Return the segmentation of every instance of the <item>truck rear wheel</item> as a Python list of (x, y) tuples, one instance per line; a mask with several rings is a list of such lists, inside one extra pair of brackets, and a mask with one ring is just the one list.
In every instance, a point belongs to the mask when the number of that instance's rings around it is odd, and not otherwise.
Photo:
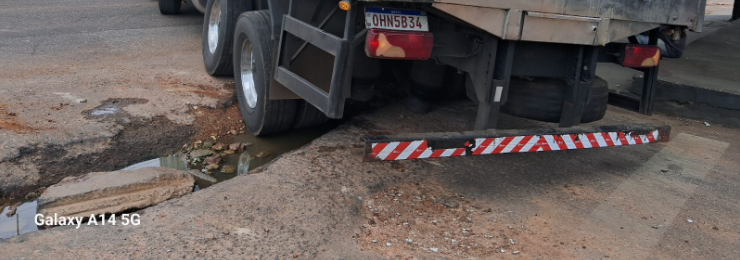
[(233, 46), (232, 42), (236, 21), (241, 13), (251, 10), (251, 1), (231, 0), (208, 0), (205, 12), (203, 29), (202, 34), (202, 49), (204, 64), (208, 73), (213, 76), (231, 76), (234, 71), (233, 66)]
[[(516, 116), (540, 121), (553, 122), (559, 122), (561, 115), (563, 104), (565, 89), (567, 85), (565, 81), (560, 79), (556, 79), (538, 78), (533, 80), (511, 77), (508, 99), (502, 108), (503, 112)], [(607, 109), (608, 97), (608, 83), (599, 77), (594, 77), (593, 84), (583, 111), (581, 122), (586, 123), (597, 121), (604, 117)]]
[(182, 0), (158, 0), (158, 2), (160, 13), (166, 15), (177, 14), (179, 13), (181, 8)]
[(246, 126), (253, 135), (260, 136), (287, 130), (292, 128), (297, 108), (298, 100), (269, 100), (269, 86), (273, 72), (273, 42), (270, 38), (271, 33), (269, 15), (267, 11), (250, 11), (240, 15), (235, 29), (233, 65), (236, 89), (240, 111)]

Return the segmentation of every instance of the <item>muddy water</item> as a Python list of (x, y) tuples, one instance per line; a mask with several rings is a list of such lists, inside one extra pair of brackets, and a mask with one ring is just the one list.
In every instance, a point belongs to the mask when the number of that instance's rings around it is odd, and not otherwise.
[[(233, 166), (238, 170), (234, 173), (224, 173), (219, 170), (212, 171), (209, 175), (201, 172), (201, 168), (195, 168), (185, 163), (183, 154), (177, 154), (150, 160), (132, 165), (121, 170), (130, 170), (151, 167), (164, 167), (177, 169), (190, 172), (196, 177), (196, 190), (208, 187), (216, 183), (230, 179), (240, 174), (245, 174), (250, 170), (266, 164), (277, 157), (282, 154), (296, 149), (308, 143), (334, 128), (340, 123), (333, 122), (321, 126), (262, 137), (255, 137), (250, 134), (244, 134), (225, 137), (218, 140), (216, 142), (227, 144), (236, 143), (251, 143), (244, 153), (236, 153), (232, 155), (223, 156), (223, 166)], [(267, 156), (257, 157), (262, 154)]]
[[(193, 169), (183, 160), (184, 154), (177, 154), (158, 158), (138, 163), (120, 170), (130, 170), (151, 167), (166, 167), (191, 172), (196, 178), (196, 191), (210, 186), (216, 183), (230, 179), (240, 174), (246, 174), (250, 170), (266, 164), (280, 155), (298, 148), (336, 127), (340, 122), (332, 122), (322, 126), (263, 137), (257, 138), (249, 134), (245, 134), (226, 137), (216, 141), (225, 144), (240, 142), (253, 144), (248, 146), (245, 152), (224, 156), (224, 165), (235, 166), (238, 170), (234, 173), (223, 173), (217, 170), (209, 174), (202, 173), (200, 168)], [(0, 200), (0, 239), (4, 239), (39, 230), (35, 223), (34, 218), (37, 208), (37, 201), (10, 201)], [(17, 209), (16, 214), (11, 217), (5, 216), (10, 210), (10, 205), (22, 203)], [(257, 157), (257, 155), (266, 151), (267, 156)]]

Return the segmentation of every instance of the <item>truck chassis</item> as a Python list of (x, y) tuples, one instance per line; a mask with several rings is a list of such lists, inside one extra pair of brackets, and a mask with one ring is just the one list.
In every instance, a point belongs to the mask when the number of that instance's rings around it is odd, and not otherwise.
[[(247, 84), (243, 91), (252, 91), (260, 85), (264, 88), (262, 99), (283, 111), (291, 111), (295, 108), (291, 100), (298, 100), (299, 117), (307, 123), (297, 124), (303, 127), (323, 122), (321, 118), (340, 118), (344, 116), (345, 100), (355, 96), (353, 86), (356, 60), (361, 44), (369, 44), (372, 33), (360, 18), (367, 9), (417, 10), (429, 15), (429, 34), (422, 33), (422, 38), (433, 34), (433, 46), (426, 57), (384, 57), (411, 60), (432, 60), (455, 69), (469, 79), (469, 97), (478, 103), (475, 131), (459, 133), (432, 133), (397, 136), (366, 137), (366, 160), (392, 160), (592, 148), (649, 143), (669, 140), (670, 127), (647, 125), (617, 126), (585, 129), (571, 128), (584, 122), (584, 109), (592, 96), (597, 62), (626, 63), (628, 44), (610, 41), (646, 31), (649, 39), (647, 48), (658, 49), (659, 24), (700, 31), (702, 27), (704, 0), (648, 1), (637, 3), (622, 1), (546, 1), (538, 5), (532, 1), (474, 0), (417, 0), (395, 1), (369, 0), (209, 0), (204, 25), (204, 57), (207, 69), (212, 75), (228, 75), (232, 69), (230, 56), (233, 52), (233, 70), (239, 84)], [(557, 129), (505, 131), (496, 130), (502, 108), (510, 98), (512, 77), (555, 78), (565, 80)], [(608, 93), (608, 103), (648, 115), (652, 115), (660, 51), (634, 67), (643, 73), (642, 96), (638, 99), (612, 92)], [(261, 39), (259, 44), (275, 45), (276, 48), (262, 46), (259, 58), (268, 76), (256, 84), (253, 78), (256, 54), (252, 54), (252, 39), (245, 39), (243, 28), (256, 25), (242, 24), (242, 20), (270, 27), (253, 30), (269, 33), (269, 40)], [(211, 34), (221, 21), (226, 21), (226, 31), (235, 30), (233, 48), (229, 38), (225, 47), (213, 48)], [(267, 116), (263, 109), (260, 124), (269, 119), (275, 130), (249, 129), (256, 135), (285, 130), (287, 125), (274, 111)], [(257, 112), (253, 95), (248, 98), (238, 89), (242, 114)], [(220, 1), (237, 9), (212, 11), (211, 5)], [(220, 20), (222, 15), (238, 14), (242, 16)], [(558, 26), (571, 28), (575, 31), (551, 30)], [(646, 8), (668, 8), (663, 13)], [(637, 38), (630, 36), (628, 41), (637, 45)], [(218, 13), (218, 18), (208, 18), (208, 13)], [(247, 101), (252, 110), (242, 108)], [(302, 58), (304, 65), (296, 65)]]

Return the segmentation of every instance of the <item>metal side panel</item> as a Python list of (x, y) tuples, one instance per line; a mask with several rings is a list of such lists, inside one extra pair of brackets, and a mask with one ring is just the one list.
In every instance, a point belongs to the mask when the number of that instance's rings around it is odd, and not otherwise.
[(433, 7), (457, 18), (479, 28), (480, 29), (501, 38), (504, 33), (504, 25), (506, 24), (506, 20), (508, 16), (508, 11), (503, 9), (489, 8), (483, 8), (471, 6), (451, 4), (434, 3)]
[(362, 0), (369, 2), (406, 2), (429, 3), (444, 3), (487, 8), (523, 10), (527, 12), (538, 12), (598, 18), (605, 18), (639, 22), (663, 24), (686, 26), (691, 29), (700, 29), (704, 14), (703, 10), (706, 0), (519, 0), (515, 1), (507, 0)]
[(547, 13), (531, 12), (524, 13), (520, 10), (509, 10), (461, 5), (434, 3), (433, 7), (450, 15), (454, 16), (471, 25), (505, 40), (515, 40), (603, 46), (608, 43), (658, 27), (660, 24), (637, 22), (604, 18), (595, 18)]
[(525, 16), (521, 33), (521, 40), (527, 41), (546, 42), (552, 42), (572, 44), (589, 45), (594, 44), (598, 27), (601, 19), (595, 18), (581, 18), (570, 16), (530, 12)]

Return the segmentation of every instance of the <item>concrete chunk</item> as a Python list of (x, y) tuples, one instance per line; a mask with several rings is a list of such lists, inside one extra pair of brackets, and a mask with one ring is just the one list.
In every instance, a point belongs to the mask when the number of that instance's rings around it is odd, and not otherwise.
[(168, 168), (145, 168), (131, 171), (95, 172), (76, 178), (67, 178), (61, 182), (52, 186), (45, 190), (38, 200), (38, 213), (48, 215), (56, 213), (61, 216), (72, 217), (88, 217), (92, 214), (105, 214), (116, 213), (132, 209), (141, 209), (162, 202), (171, 198), (178, 197), (192, 192), (194, 184), (194, 179), (192, 175), (186, 172)]

